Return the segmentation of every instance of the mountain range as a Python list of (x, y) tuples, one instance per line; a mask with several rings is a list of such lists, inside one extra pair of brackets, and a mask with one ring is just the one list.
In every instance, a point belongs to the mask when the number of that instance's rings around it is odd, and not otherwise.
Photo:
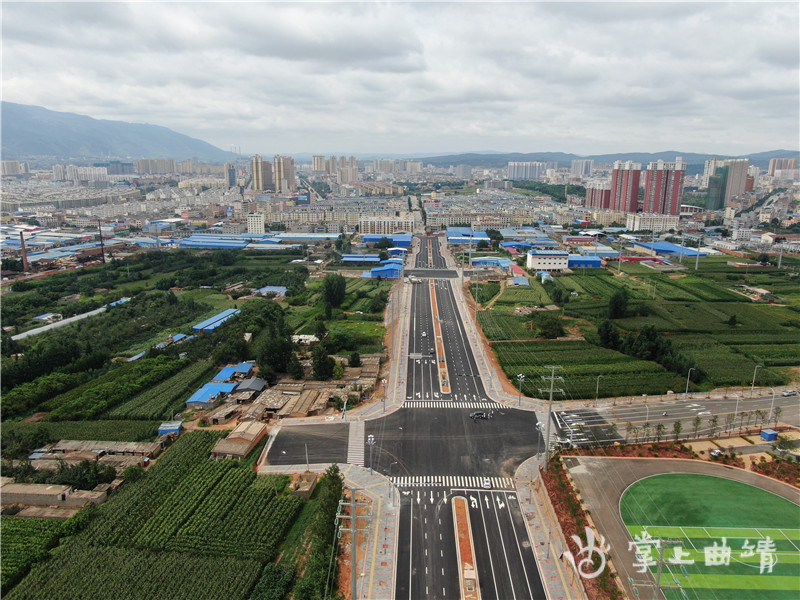
[[(162, 126), (98, 119), (72, 113), (52, 111), (42, 107), (1, 101), (0, 106), (2, 113), (2, 154), (4, 160), (25, 159), (32, 157), (56, 157), (62, 159), (127, 159), (167, 157), (182, 160), (193, 158), (210, 162), (222, 162), (235, 159), (238, 155), (220, 149), (204, 141), (181, 134)], [(478, 167), (495, 168), (506, 166), (508, 162), (556, 162), (563, 167), (569, 167), (574, 159), (591, 159), (600, 164), (610, 164), (617, 160), (629, 160), (645, 164), (658, 160), (673, 161), (680, 155), (687, 164), (687, 172), (691, 174), (702, 172), (705, 161), (711, 158), (731, 158), (730, 156), (671, 151), (653, 153), (631, 152), (585, 156), (559, 152), (509, 153), (487, 151), (435, 156), (421, 153), (401, 156), (392, 154), (374, 155), (375, 158), (417, 158), (440, 168), (461, 164)], [(776, 150), (751, 154), (732, 158), (748, 158), (752, 164), (765, 169), (772, 157), (800, 157), (799, 151)], [(294, 154), (296, 161), (310, 162), (311, 154)], [(362, 160), (370, 157), (361, 155)]]
[(45, 108), (2, 101), (0, 108), (2, 112), (2, 154), (4, 160), (19, 159), (36, 156), (48, 156), (77, 159), (86, 158), (124, 159), (151, 158), (173, 158), (177, 160), (196, 158), (203, 161), (222, 162), (235, 158), (234, 154), (220, 149), (204, 141), (181, 134), (162, 126), (95, 119), (91, 117), (72, 113), (51, 111)]

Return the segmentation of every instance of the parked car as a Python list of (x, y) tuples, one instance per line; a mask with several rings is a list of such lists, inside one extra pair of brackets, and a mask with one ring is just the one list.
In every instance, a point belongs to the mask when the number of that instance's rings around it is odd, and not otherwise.
[(715, 449), (710, 451), (710, 456), (714, 458), (719, 458), (723, 456), (724, 456), (724, 452), (719, 449)]
[(786, 397), (791, 396), (797, 395), (798, 392), (795, 390), (787, 390), (783, 392), (782, 391), (782, 396)]

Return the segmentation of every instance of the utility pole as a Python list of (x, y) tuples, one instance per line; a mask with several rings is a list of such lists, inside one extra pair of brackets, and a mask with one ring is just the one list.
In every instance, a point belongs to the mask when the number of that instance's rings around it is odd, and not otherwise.
[[(672, 563), (664, 560), (664, 553), (666, 545), (681, 546), (686, 542), (682, 540), (666, 539), (659, 539), (657, 538), (650, 541), (659, 548), (659, 559), (655, 562), (657, 569), (654, 583), (647, 581), (637, 581), (629, 577), (629, 581), (634, 589), (634, 593), (639, 596), (637, 586), (642, 586), (653, 587), (653, 600), (659, 600), (661, 597), (661, 590), (672, 589), (683, 589), (676, 580), (676, 585), (669, 585), (660, 583), (663, 572), (663, 565)], [(681, 564), (680, 568), (682, 573), (685, 577), (689, 576), (685, 567)]]
[(101, 255), (103, 264), (105, 264), (106, 263), (105, 256), (103, 238), (102, 229), (100, 220), (98, 220), (98, 229), (100, 241)]
[(697, 271), (699, 266), (700, 250), (702, 244), (702, 240), (703, 238), (701, 234), (698, 244), (696, 258), (695, 271)]
[[(546, 428), (545, 444), (546, 448), (545, 453), (545, 468), (549, 461), (550, 447), (550, 431), (552, 411), (553, 394), (557, 391), (563, 394), (563, 390), (554, 388), (554, 383), (556, 379), (563, 380), (563, 377), (555, 377), (555, 369), (563, 368), (560, 366), (545, 366), (545, 368), (551, 370), (551, 376), (541, 376), (543, 380), (550, 380), (548, 410)], [(540, 393), (549, 390), (539, 389)]]
[(350, 515), (341, 515), (342, 506), (349, 503), (345, 500), (340, 500), (338, 510), (337, 508), (336, 523), (338, 527), (339, 519), (350, 519), (350, 524), (348, 528), (340, 528), (340, 531), (347, 531), (351, 533), (351, 599), (358, 599), (357, 590), (357, 544), (356, 537), (358, 532), (364, 532), (369, 530), (369, 520), (366, 527), (359, 528), (357, 523), (359, 519), (371, 519), (371, 514), (361, 516), (357, 516), (356, 512), (358, 507), (369, 506), (369, 503), (360, 503), (356, 501), (356, 492), (361, 490), (361, 488), (351, 488)]
[(369, 446), (370, 452), (369, 460), (370, 468), (370, 475), (373, 475), (373, 464), (372, 460), (373, 452), (373, 448), (376, 442), (375, 441), (374, 435), (370, 434), (368, 437), (366, 444)]

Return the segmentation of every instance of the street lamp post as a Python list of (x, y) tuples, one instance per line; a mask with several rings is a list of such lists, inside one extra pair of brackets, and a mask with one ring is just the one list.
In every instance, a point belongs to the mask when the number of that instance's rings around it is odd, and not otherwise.
[(764, 366), (762, 365), (757, 365), (754, 370), (753, 378), (751, 382), (751, 397), (753, 397), (754, 393), (754, 388), (756, 381), (757, 373), (758, 369), (762, 368)]
[(525, 379), (525, 375), (520, 373), (517, 377), (519, 384), (518, 407), (519, 406), (521, 406), (521, 386)]
[(600, 378), (601, 378), (605, 377), (602, 374), (597, 376), (596, 386), (595, 407), (597, 407), (599, 392), (599, 384)]
[(688, 372), (687, 377), (686, 388), (684, 397), (688, 399), (688, 394), (690, 382), (690, 376), (692, 371), (697, 369), (694, 368), (690, 368)]
[(349, 399), (345, 398), (343, 407), (342, 420), (346, 420), (347, 401)]
[(370, 463), (370, 475), (373, 475), (373, 464), (372, 460), (373, 452), (373, 447), (375, 444), (375, 440), (374, 435), (370, 434), (366, 442), (370, 449), (370, 455), (369, 459)]
[(775, 399), (776, 393), (774, 389), (775, 388), (770, 387), (770, 389), (772, 393), (772, 398), (770, 411), (768, 419), (768, 422), (771, 421), (773, 413)]
[(741, 394), (736, 394), (737, 398), (736, 403), (734, 415), (734, 424), (735, 426), (735, 421), (737, 417), (738, 413), (738, 410), (739, 402), (741, 398)]

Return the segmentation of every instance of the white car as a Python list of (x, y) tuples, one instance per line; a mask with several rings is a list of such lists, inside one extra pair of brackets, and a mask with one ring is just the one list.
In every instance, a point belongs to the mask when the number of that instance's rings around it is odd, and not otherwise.
[(427, 334), (424, 330), (421, 335), (422, 337), (426, 337), (427, 335)]
[(783, 392), (782, 391), (782, 396), (786, 397), (791, 396), (797, 395), (798, 392), (795, 390), (787, 390)]
[(486, 477), (484, 477), (482, 483), (482, 487), (485, 489), (492, 489), (492, 484), (490, 478)]

